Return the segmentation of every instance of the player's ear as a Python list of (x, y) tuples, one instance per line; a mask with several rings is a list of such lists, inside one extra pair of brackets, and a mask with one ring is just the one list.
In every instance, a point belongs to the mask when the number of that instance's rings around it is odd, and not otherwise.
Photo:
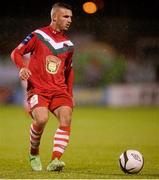
[(55, 13), (52, 17), (52, 21), (55, 22), (56, 22), (57, 19), (57, 15)]

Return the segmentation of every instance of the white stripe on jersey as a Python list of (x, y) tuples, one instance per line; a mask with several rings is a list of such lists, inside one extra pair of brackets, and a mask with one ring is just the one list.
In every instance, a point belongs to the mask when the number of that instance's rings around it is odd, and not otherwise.
[(54, 47), (54, 49), (58, 49), (63, 48), (64, 44), (67, 44), (69, 46), (73, 46), (73, 43), (69, 40), (64, 41), (60, 42), (56, 42), (48, 35), (44, 32), (40, 30), (36, 29), (38, 30), (33, 31), (36, 33), (41, 35), (42, 37), (43, 35), (44, 40), (48, 42), (50, 45)]

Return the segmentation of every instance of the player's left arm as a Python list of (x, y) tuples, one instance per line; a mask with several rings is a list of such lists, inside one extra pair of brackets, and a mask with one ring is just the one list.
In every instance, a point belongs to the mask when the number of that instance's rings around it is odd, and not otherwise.
[(73, 53), (72, 51), (69, 55), (69, 56), (66, 61), (65, 77), (65, 81), (67, 85), (67, 90), (69, 94), (73, 97), (73, 90), (74, 76), (74, 71), (72, 63), (72, 59)]

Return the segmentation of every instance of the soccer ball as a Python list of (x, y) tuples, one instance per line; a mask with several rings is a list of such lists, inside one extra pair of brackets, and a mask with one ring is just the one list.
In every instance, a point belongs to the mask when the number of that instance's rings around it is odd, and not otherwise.
[(139, 151), (135, 150), (127, 150), (125, 151), (121, 154), (119, 158), (119, 162), (121, 170), (125, 173), (132, 174), (136, 174), (140, 172), (143, 167), (144, 163), (144, 159), (142, 154)]

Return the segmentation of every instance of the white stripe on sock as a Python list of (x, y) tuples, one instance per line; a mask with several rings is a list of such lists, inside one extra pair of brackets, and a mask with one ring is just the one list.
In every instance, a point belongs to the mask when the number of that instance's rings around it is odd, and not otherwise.
[(63, 151), (65, 150), (59, 147), (54, 147), (53, 149), (53, 153), (55, 151), (57, 151), (61, 153), (65, 152)]
[(54, 140), (54, 144), (63, 145), (63, 146), (67, 146), (68, 143), (64, 141), (60, 140), (62, 141), (58, 140)]
[(41, 135), (41, 134), (38, 135), (34, 134), (30, 129), (30, 133), (32, 137), (36, 139), (42, 136)]
[(53, 137), (57, 138), (61, 138), (64, 139), (69, 140), (69, 136), (67, 135), (54, 134), (56, 135)]
[(64, 132), (62, 133), (68, 132), (60, 129), (57, 129), (56, 132)]

